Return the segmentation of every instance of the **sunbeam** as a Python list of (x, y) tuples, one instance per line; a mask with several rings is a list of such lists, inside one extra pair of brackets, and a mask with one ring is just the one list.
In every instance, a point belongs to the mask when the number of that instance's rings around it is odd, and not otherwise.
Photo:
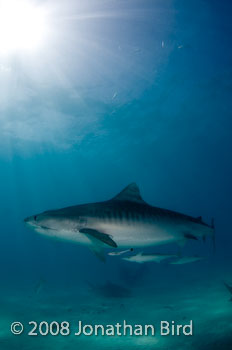
[(14, 52), (18, 50), (31, 49), (35, 49), (43, 42), (45, 34), (45, 17), (44, 13), (40, 7), (33, 6), (32, 2), (26, 1), (6, 0), (0, 1), (0, 53), (7, 53)]

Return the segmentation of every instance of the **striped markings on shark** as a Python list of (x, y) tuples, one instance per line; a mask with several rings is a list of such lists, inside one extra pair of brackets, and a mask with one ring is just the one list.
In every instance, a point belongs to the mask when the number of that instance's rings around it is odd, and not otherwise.
[(76, 205), (56, 210), (49, 210), (29, 217), (24, 220), (27, 225), (32, 229), (41, 234), (52, 238), (71, 241), (70, 242), (87, 245), (101, 260), (105, 261), (105, 256), (104, 252), (105, 248), (114, 248), (127, 250), (133, 248), (143, 248), (176, 242), (180, 245), (187, 240), (195, 240), (204, 239), (208, 236), (214, 239), (214, 224), (209, 225), (204, 223), (201, 217), (196, 218), (170, 210), (156, 207), (150, 205), (144, 201), (136, 184), (133, 183), (128, 186), (112, 199), (101, 202)]

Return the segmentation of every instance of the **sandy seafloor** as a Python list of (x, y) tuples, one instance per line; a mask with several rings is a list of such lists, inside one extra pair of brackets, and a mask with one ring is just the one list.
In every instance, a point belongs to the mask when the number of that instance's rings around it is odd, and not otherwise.
[[(175, 349), (196, 349), (227, 350), (231, 349), (232, 339), (232, 303), (229, 299), (229, 294), (222, 282), (221, 273), (216, 277), (212, 275), (198, 280), (193, 277), (180, 282), (182, 277), (174, 267), (171, 273), (177, 273), (177, 283), (168, 285), (168, 281), (160, 285), (157, 281), (150, 286), (143, 284), (130, 289), (131, 294), (124, 296), (116, 295), (110, 296), (111, 291), (106, 295), (98, 292), (92, 287), (84, 285), (75, 292), (60, 289), (56, 290), (42, 283), (39, 290), (32, 285), (15, 294), (15, 290), (1, 296), (0, 341), (1, 350), (16, 349), (30, 350), (45, 349), (117, 349)], [(83, 324), (114, 324), (118, 321), (121, 325), (125, 319), (128, 324), (153, 324), (157, 330), (155, 336), (88, 336), (74, 336), (74, 332), (78, 330), (77, 324), (80, 319)], [(66, 321), (70, 322), (71, 335), (67, 336), (40, 336), (28, 336), (27, 334), (31, 328), (27, 323), (32, 320), (39, 322), (43, 320), (50, 322), (55, 320), (59, 322)], [(193, 319), (193, 336), (160, 336), (159, 327), (161, 320), (173, 321), (177, 324), (186, 324)], [(16, 320), (22, 322), (25, 326), (23, 335), (11, 335), (10, 330), (10, 323)], [(166, 268), (160, 267), (168, 274)], [(199, 269), (203, 263), (198, 263)]]

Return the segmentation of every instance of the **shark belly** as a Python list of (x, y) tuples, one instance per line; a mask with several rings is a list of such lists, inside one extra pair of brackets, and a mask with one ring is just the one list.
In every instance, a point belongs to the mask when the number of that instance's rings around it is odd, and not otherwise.
[(119, 247), (125, 248), (138, 247), (144, 247), (165, 244), (176, 241), (180, 240), (173, 234), (173, 230), (169, 230), (169, 228), (164, 225), (158, 225), (150, 223), (142, 223), (134, 222), (136, 223), (120, 222), (106, 222), (98, 221), (88, 225), (100, 231), (111, 235)]

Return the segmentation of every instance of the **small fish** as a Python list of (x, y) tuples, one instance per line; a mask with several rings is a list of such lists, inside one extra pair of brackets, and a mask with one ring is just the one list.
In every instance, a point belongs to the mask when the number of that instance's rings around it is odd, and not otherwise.
[(117, 92), (115, 92), (112, 97), (112, 100), (114, 100), (117, 96), (118, 95)]
[(159, 263), (164, 260), (174, 258), (175, 258), (179, 255), (173, 254), (147, 254), (142, 252), (138, 253), (138, 254), (123, 258), (122, 259), (127, 261), (139, 263), (154, 262)]
[(34, 288), (34, 294), (37, 295), (39, 294), (44, 287), (44, 286), (46, 282), (42, 277), (36, 284)]

